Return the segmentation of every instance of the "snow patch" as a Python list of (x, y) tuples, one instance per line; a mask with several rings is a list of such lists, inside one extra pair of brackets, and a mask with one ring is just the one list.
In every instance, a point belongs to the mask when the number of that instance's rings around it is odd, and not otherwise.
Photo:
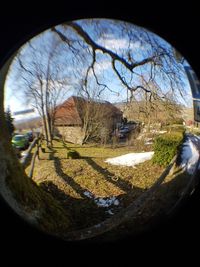
[(94, 200), (97, 205), (97, 206), (102, 207), (108, 207), (112, 205), (119, 205), (119, 199), (118, 201), (114, 195), (113, 197), (107, 198), (97, 198)]
[(120, 203), (118, 199), (114, 196), (106, 198), (103, 198), (99, 197), (101, 198), (94, 197), (94, 196), (91, 192), (87, 191), (86, 190), (83, 194), (87, 197), (91, 199), (93, 199), (97, 206), (102, 207), (108, 207), (112, 205), (118, 206)]
[(153, 156), (154, 152), (145, 152), (141, 153), (130, 153), (120, 156), (112, 158), (108, 158), (108, 159), (104, 161), (113, 165), (131, 166), (133, 167), (138, 164), (147, 161), (145, 160), (150, 160)]
[(89, 198), (93, 198), (93, 194), (91, 192), (87, 191), (86, 190), (83, 194), (87, 197)]
[(117, 206), (118, 204), (119, 206), (119, 201), (120, 200), (116, 199), (113, 204)]
[(145, 145), (149, 145), (153, 144), (153, 138), (145, 138)]
[(146, 138), (145, 141), (145, 145), (149, 145), (153, 144), (153, 138)]
[(146, 142), (145, 145), (152, 145), (154, 143), (152, 142)]

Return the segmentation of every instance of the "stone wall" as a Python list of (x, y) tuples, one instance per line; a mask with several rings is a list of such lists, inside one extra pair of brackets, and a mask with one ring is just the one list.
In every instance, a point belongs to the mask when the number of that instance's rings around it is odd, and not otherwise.
[(76, 144), (82, 144), (82, 143), (84, 136), (84, 135), (80, 126), (57, 126), (58, 133), (61, 134), (66, 142), (70, 142)]

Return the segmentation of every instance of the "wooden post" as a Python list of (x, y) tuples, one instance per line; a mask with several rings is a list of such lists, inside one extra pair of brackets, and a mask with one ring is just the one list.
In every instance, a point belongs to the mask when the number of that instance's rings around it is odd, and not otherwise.
[(33, 156), (33, 158), (31, 162), (31, 167), (28, 177), (31, 178), (32, 178), (33, 174), (34, 166), (36, 157), (38, 153), (38, 150), (36, 150)]
[(26, 164), (31, 152), (33, 148), (36, 144), (38, 141), (38, 140), (39, 139), (35, 138), (31, 145), (29, 147), (27, 151), (27, 152), (26, 156), (22, 159), (20, 161), (23, 166)]
[(41, 139), (38, 139), (37, 146), (37, 157), (39, 161), (40, 159), (39, 154), (40, 140)]

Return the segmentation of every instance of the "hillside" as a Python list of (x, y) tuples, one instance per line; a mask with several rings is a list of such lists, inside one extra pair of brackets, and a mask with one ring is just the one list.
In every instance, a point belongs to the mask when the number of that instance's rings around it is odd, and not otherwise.
[[(127, 104), (127, 102), (122, 102), (112, 103), (123, 112), (123, 115), (125, 118), (126, 116), (128, 120), (139, 120), (143, 121), (143, 120), (145, 117), (145, 111), (144, 113), (145, 106), (145, 102), (143, 101), (139, 101), (135, 102), (132, 102), (130, 108), (130, 103)], [(186, 107), (182, 105), (177, 105), (178, 109), (180, 109), (181, 110), (177, 112), (176, 117), (178, 118), (182, 118), (186, 123), (191, 122), (194, 120), (193, 107)], [(158, 111), (158, 108), (156, 114), (152, 114), (152, 118), (155, 117), (157, 117), (157, 119), (166, 117), (166, 108), (163, 107)]]
[(30, 129), (36, 129), (42, 126), (42, 122), (40, 117), (34, 117), (36, 118), (24, 119), (19, 120), (15, 121), (14, 119), (14, 125), (17, 130)]

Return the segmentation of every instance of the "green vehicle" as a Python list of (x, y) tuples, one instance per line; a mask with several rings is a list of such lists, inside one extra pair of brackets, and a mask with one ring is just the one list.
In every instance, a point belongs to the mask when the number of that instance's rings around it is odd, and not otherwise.
[(12, 139), (12, 145), (16, 148), (20, 149), (24, 149), (28, 148), (29, 144), (29, 142), (28, 142), (26, 137), (23, 135), (15, 135)]

